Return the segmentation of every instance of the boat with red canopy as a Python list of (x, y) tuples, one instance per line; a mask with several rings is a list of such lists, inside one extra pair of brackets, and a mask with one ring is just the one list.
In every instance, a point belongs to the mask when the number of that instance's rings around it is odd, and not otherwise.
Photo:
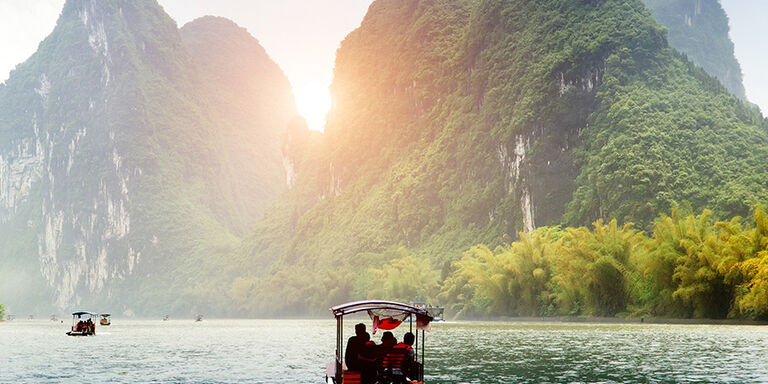
[[(397, 378), (379, 376), (378, 383), (382, 384), (389, 383), (423, 383), (424, 377), (424, 357), (425, 333), (429, 328), (433, 318), (426, 310), (407, 304), (392, 301), (376, 300), (369, 300), (346, 303), (330, 308), (336, 320), (337, 325), (336, 338), (336, 350), (335, 361), (328, 364), (326, 374), (326, 384), (351, 384), (360, 383), (360, 372), (351, 371), (346, 368), (344, 356), (344, 316), (360, 313), (367, 314), (372, 323), (372, 331), (374, 335), (379, 329), (387, 331), (397, 329), (401, 324), (406, 323), (412, 334), (415, 326), (415, 339), (412, 347), (414, 354), (413, 365), (409, 372), (407, 380), (403, 377)], [(385, 364), (388, 359), (384, 358)]]

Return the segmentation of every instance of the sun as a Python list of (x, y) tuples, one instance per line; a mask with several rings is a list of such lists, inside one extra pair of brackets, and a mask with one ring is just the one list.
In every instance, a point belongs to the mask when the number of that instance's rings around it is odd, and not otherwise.
[(298, 86), (295, 91), (295, 96), (298, 110), (301, 115), (305, 118), (310, 129), (319, 131), (323, 131), (325, 124), (325, 119), (331, 105), (331, 99), (328, 87), (318, 83), (311, 83)]

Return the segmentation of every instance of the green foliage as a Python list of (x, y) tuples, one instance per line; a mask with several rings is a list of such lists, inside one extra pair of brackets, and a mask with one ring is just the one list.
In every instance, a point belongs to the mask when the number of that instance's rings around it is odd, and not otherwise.
[[(460, 315), (494, 315), (535, 316), (544, 314), (542, 310), (550, 300), (549, 283), (552, 274), (551, 261), (554, 257), (560, 231), (556, 228), (541, 228), (531, 234), (521, 233), (521, 240), (506, 246), (501, 246), (493, 251), (482, 245), (474, 247), (464, 255), (462, 259), (455, 263), (455, 272), (444, 282), (440, 300), (453, 304), (449, 310)], [(477, 287), (476, 292), (471, 292), (473, 287)]]
[[(734, 271), (720, 272), (715, 264), (695, 273), (707, 261), (708, 249), (673, 245), (691, 259), (685, 265), (671, 252), (658, 259), (642, 231), (650, 233), (658, 216), (687, 200), (694, 210), (712, 209), (712, 219), (745, 215), (755, 203), (768, 199), (768, 171), (762, 166), (768, 154), (768, 132), (762, 115), (729, 94), (724, 87), (669, 46), (666, 32), (640, 0), (573, 1), (565, 0), (402, 1), (374, 1), (363, 23), (344, 40), (337, 54), (333, 91), (335, 102), (323, 137), (285, 153), (297, 159), (297, 182), (257, 227), (245, 250), (250, 293), (240, 294), (260, 301), (263, 312), (281, 312), (285, 300), (274, 306), (275, 298), (289, 297), (290, 309), (320, 312), (336, 301), (378, 295), (430, 295), (461, 315), (611, 315), (679, 312), (679, 316), (726, 316), (733, 307), (720, 303), (704, 308), (699, 298), (706, 294), (698, 284), (722, 282), (723, 298), (741, 289)], [(427, 273), (424, 291), (395, 285), (391, 279), (404, 261), (399, 248), (420, 259)], [(554, 243), (537, 234), (520, 235), (521, 246), (511, 238), (536, 226), (546, 226)], [(441, 291), (433, 295), (431, 271), (440, 271)], [(564, 224), (573, 228), (559, 230), (550, 227)], [(582, 227), (596, 222), (593, 231)]]
[(740, 271), (746, 276), (746, 283), (741, 287), (744, 292), (738, 299), (737, 303), (739, 313), (745, 316), (764, 320), (768, 318), (768, 253), (762, 251), (760, 257), (751, 259), (739, 264)]
[(656, 247), (652, 252), (657, 259), (672, 259), (673, 270), (664, 271), (665, 275), (670, 273), (675, 288), (672, 292), (672, 298), (677, 305), (681, 304), (693, 311), (693, 316), (700, 318), (722, 318), (727, 316), (729, 291), (724, 284), (724, 277), (717, 271), (717, 265), (721, 256), (719, 251), (720, 245), (716, 230), (711, 221), (711, 212), (706, 211), (697, 217), (691, 216), (675, 219), (664, 217), (657, 221), (656, 228), (661, 232), (665, 232), (671, 236), (655, 243)]
[(5, 318), (5, 308), (3, 304), (1, 302), (0, 305), (0, 321), (3, 321)]
[(554, 262), (557, 275), (554, 281), (554, 304), (560, 314), (585, 314), (595, 316), (613, 316), (628, 309), (630, 285), (632, 279), (629, 264), (632, 258), (636, 257), (642, 244), (642, 235), (629, 224), (619, 227), (617, 221), (613, 220), (606, 225), (600, 220), (595, 223), (592, 231), (585, 228), (567, 228), (563, 238), (563, 242), (559, 249), (559, 256)]
[(481, 245), (474, 248), (453, 265), (452, 272), (442, 286), (440, 297), (459, 316), (493, 315), (516, 316), (547, 315), (590, 316), (648, 316), (686, 318), (711, 318), (766, 319), (768, 307), (765, 300), (768, 290), (768, 215), (758, 206), (753, 212), (753, 223), (743, 224), (738, 217), (728, 221), (712, 222), (710, 210), (696, 216), (676, 207), (670, 216), (660, 215), (654, 223), (652, 236), (647, 236), (627, 224), (620, 228), (615, 219), (606, 224), (598, 220), (591, 231), (585, 227), (564, 229), (542, 228), (530, 234), (521, 234), (521, 239), (494, 252)]
[(439, 271), (432, 269), (428, 259), (409, 254), (405, 249), (399, 250), (400, 256), (391, 260), (379, 268), (375, 267), (369, 268), (367, 275), (362, 279), (357, 279), (355, 286), (360, 286), (368, 298), (378, 298), (385, 297), (398, 301), (407, 302), (419, 299), (433, 299), (439, 291)]

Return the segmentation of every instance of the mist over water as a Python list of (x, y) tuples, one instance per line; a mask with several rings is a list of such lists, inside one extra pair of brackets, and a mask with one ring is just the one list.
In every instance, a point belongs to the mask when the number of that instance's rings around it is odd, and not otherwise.
[[(73, 382), (233, 383), (323, 383), (326, 363), (334, 356), (335, 324), (332, 320), (206, 320), (197, 324), (192, 319), (152, 320), (128, 320), (116, 318), (111, 327), (98, 327), (96, 337), (75, 338), (64, 335), (70, 321), (58, 322), (17, 320), (0, 324), (0, 382), (68, 383)], [(768, 328), (752, 326), (614, 325), (543, 323), (497, 323), (464, 322), (434, 324), (427, 336), (427, 383), (617, 383), (626, 382), (659, 383), (742, 383), (768, 382)], [(345, 339), (356, 321), (351, 319), (346, 324)], [(402, 327), (394, 332), (399, 339), (407, 329)]]

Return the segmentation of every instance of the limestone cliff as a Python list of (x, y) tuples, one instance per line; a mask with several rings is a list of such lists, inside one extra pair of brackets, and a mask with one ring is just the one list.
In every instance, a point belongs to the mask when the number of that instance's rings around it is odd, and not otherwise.
[[(215, 305), (210, 270), (224, 271), (225, 257), (238, 245), (239, 237), (279, 192), (282, 179), (280, 137), (295, 109), (287, 80), (254, 39), (235, 26), (222, 32), (199, 25), (195, 38), (183, 40), (175, 23), (154, 0), (68, 0), (55, 29), (40, 45), (36, 53), (12, 72), (8, 81), (0, 87), (0, 263), (0, 299), (15, 310), (55, 307), (61, 311), (81, 306), (114, 313), (189, 312)], [(240, 67), (251, 87), (228, 90), (227, 100), (271, 100), (269, 115), (262, 108), (253, 113), (241, 104), (225, 110), (224, 89), (212, 95), (215, 79), (233, 75), (225, 67), (208, 67), (198, 51), (205, 51), (206, 59), (232, 62)], [(231, 52), (216, 51), (217, 39), (235, 49)], [(250, 146), (261, 149), (242, 153), (241, 148)], [(252, 85), (260, 82), (272, 85), (262, 89)]]

